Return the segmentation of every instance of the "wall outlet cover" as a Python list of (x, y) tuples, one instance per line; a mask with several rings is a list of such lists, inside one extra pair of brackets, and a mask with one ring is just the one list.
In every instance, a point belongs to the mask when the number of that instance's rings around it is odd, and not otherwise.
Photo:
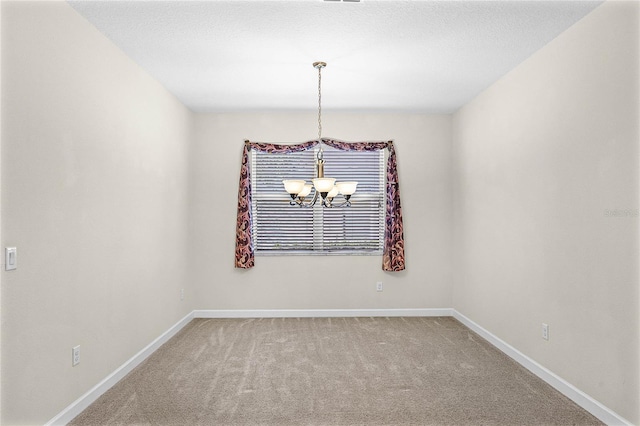
[(72, 348), (72, 366), (75, 366), (79, 364), (80, 360), (80, 347), (79, 345)]
[(5, 269), (6, 271), (13, 270), (17, 269), (17, 248), (15, 247), (6, 247), (5, 250)]
[(549, 340), (549, 325), (544, 323), (542, 325), (542, 338), (546, 340)]

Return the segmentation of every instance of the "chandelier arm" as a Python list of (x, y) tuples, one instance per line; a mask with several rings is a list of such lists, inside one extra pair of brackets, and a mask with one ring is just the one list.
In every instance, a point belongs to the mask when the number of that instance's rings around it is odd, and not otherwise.
[(349, 207), (351, 206), (351, 202), (348, 198), (343, 202), (340, 204), (332, 204), (335, 197), (331, 199), (327, 199), (328, 201), (327, 203), (326, 200), (323, 200), (323, 206), (327, 208), (332, 208)]
[(298, 197), (293, 198), (290, 202), (290, 205), (294, 206), (298, 205), (297, 206), (306, 208), (310, 208), (314, 206), (317, 201), (318, 197), (318, 192), (314, 190), (314, 195), (312, 199), (312, 200), (307, 203), (304, 202), (304, 199), (301, 199)]

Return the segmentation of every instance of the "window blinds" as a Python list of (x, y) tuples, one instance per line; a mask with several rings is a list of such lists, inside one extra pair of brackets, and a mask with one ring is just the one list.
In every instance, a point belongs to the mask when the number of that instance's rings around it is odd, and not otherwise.
[[(251, 151), (253, 230), (256, 254), (381, 254), (384, 235), (384, 207), (385, 197), (384, 150), (360, 152), (356, 151), (342, 151), (324, 146), (325, 176), (336, 178), (336, 181), (358, 181), (358, 189), (351, 199), (351, 207), (323, 208), (319, 200), (313, 208), (307, 208), (289, 205), (290, 197), (283, 189), (282, 179), (305, 179), (309, 184), (315, 176), (315, 161), (318, 149), (293, 153), (279, 154)], [(342, 195), (333, 200), (338, 204), (342, 202)], [(306, 200), (312, 199), (313, 193)]]

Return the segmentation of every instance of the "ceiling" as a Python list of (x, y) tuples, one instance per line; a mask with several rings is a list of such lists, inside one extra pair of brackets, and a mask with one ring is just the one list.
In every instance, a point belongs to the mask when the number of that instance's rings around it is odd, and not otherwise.
[(69, 1), (73, 7), (194, 112), (210, 112), (250, 110), (311, 110), (317, 107), (317, 72), (312, 66), (313, 61), (325, 61), (328, 65), (322, 72), (322, 102), (324, 110), (389, 111), (441, 113), (452, 113), (599, 5), (602, 1), (390, 1), (363, 0), (359, 3), (315, 0), (235, 1)]

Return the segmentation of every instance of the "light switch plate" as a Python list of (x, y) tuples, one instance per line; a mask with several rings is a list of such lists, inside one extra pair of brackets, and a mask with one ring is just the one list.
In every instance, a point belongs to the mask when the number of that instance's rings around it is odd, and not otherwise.
[(6, 247), (5, 250), (5, 269), (6, 271), (13, 270), (17, 269), (17, 251), (16, 247)]

